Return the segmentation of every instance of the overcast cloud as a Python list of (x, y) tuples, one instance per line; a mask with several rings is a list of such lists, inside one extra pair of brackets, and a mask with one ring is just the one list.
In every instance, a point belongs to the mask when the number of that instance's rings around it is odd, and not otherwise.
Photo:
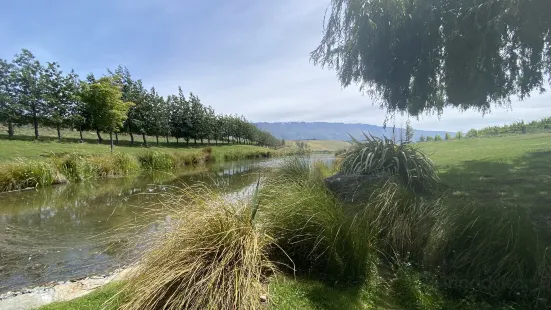
[[(243, 114), (251, 121), (317, 121), (363, 123), (382, 125), (385, 119), (385, 112), (377, 107), (354, 86), (342, 90), (334, 72), (314, 66), (309, 62), (309, 54), (317, 45), (321, 37), (324, 14), (329, 0), (230, 1), (210, 0), (177, 1), (173, 0), (148, 1), (144, 0), (99, 0), (83, 4), (77, 1), (61, 0), (44, 2), (19, 0), (10, 2), (0, 13), (0, 57), (9, 59), (21, 48), (27, 48), (34, 52), (41, 61), (58, 61), (66, 69), (73, 68), (83, 76), (90, 71), (99, 74), (120, 64), (127, 66), (135, 78), (141, 78), (148, 87), (155, 86), (160, 93), (165, 95), (176, 92), (179, 84), (186, 92), (193, 91), (202, 99), (204, 104), (213, 106), (218, 112)], [(535, 95), (521, 103), (513, 102), (512, 109), (494, 108), (491, 114), (484, 116), (474, 111), (461, 112), (447, 108), (441, 118), (426, 115), (412, 122), (417, 129), (455, 131), (513, 122), (520, 119), (531, 120), (551, 115), (548, 107), (551, 102), (551, 94)], [(399, 117), (396, 121), (398, 126), (404, 119)]]

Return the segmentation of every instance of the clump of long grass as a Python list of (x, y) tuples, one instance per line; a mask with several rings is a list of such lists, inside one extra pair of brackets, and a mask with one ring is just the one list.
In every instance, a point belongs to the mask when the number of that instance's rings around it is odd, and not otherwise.
[(392, 140), (385, 137), (380, 138), (364, 134), (366, 141), (359, 141), (353, 138), (354, 144), (346, 154), (341, 164), (341, 171), (346, 174), (387, 175), (398, 175), (405, 185), (414, 190), (429, 191), (434, 188), (436, 184), (440, 182), (435, 165), (422, 151), (409, 144), (397, 144)]
[(250, 159), (269, 158), (275, 155), (275, 152), (268, 150), (247, 150), (237, 149), (228, 150), (224, 151), (223, 155), (223, 159), (227, 161), (239, 160), (244, 159)]
[(279, 171), (280, 175), (265, 184), (260, 192), (260, 214), (266, 229), (273, 238), (278, 247), (274, 249), (275, 260), (283, 263), (287, 262), (294, 269), (300, 272), (310, 273), (322, 276), (325, 280), (343, 283), (363, 282), (372, 275), (375, 261), (375, 254), (370, 223), (365, 221), (357, 214), (348, 214), (344, 207), (326, 188), (322, 180), (309, 170), (313, 169), (307, 161), (300, 162), (300, 159), (291, 159), (285, 164), (283, 169)]
[(285, 159), (282, 164), (279, 168), (277, 172), (277, 176), (282, 179), (299, 180), (303, 180), (308, 179), (311, 171), (311, 164), (305, 159), (297, 156), (293, 156)]
[(377, 184), (366, 202), (359, 206), (365, 214), (366, 220), (370, 221), (376, 230), (378, 247), (389, 259), (396, 255), (401, 256), (402, 259), (414, 259), (421, 260), (424, 254), (424, 250), (428, 241), (430, 232), (435, 220), (435, 213), (442, 203), (440, 199), (430, 199), (418, 197), (410, 191), (395, 177), (382, 180)]
[(80, 181), (96, 177), (94, 171), (94, 167), (90, 163), (86, 157), (75, 153), (64, 156), (59, 156), (54, 158), (54, 162), (58, 168), (60, 172), (66, 176), (70, 179), (76, 181)]
[(551, 295), (551, 248), (545, 246), (538, 234), (527, 208), (468, 203), (462, 206), (454, 205), (446, 206), (437, 210), (437, 220), (431, 232), (429, 245), (427, 249), (427, 260), (433, 266), (438, 266), (441, 272), (443, 285), (451, 290), (463, 293), (473, 291), (494, 299), (509, 299), (518, 300), (527, 299), (538, 302), (539, 298)]
[(32, 187), (46, 186), (66, 182), (66, 178), (58, 172), (55, 166), (49, 162), (39, 161), (31, 161), (19, 160), (15, 162), (4, 164), (0, 167), (0, 191), (6, 191), (17, 190)]
[(153, 152), (149, 152), (142, 154), (138, 155), (138, 159), (143, 169), (156, 170), (168, 170), (173, 169), (176, 165), (176, 158), (168, 153), (156, 151), (151, 151)]
[(171, 215), (171, 225), (169, 230), (143, 258), (134, 276), (129, 281), (124, 291), (128, 293), (129, 301), (120, 308), (125, 310), (134, 309), (258, 309), (262, 306), (260, 296), (265, 294), (265, 277), (272, 272), (272, 266), (266, 255), (272, 240), (252, 221), (252, 208), (247, 202), (225, 200), (201, 186), (187, 187), (162, 204), (166, 207), (179, 210)]

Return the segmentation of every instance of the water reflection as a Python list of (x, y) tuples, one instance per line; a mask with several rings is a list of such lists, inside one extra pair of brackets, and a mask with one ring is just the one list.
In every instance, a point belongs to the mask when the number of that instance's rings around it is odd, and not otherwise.
[(137, 227), (141, 227), (140, 234), (156, 231), (163, 228), (162, 224), (168, 220), (161, 210), (162, 204), (157, 203), (162, 196), (155, 193), (170, 191), (183, 184), (205, 183), (210, 187), (233, 193), (246, 191), (267, 168), (277, 167), (281, 163), (281, 159), (262, 161), (242, 161), (185, 170), (175, 173), (152, 173), (129, 178), (106, 179), (98, 181), (69, 184), (27, 191), (0, 194), (0, 293), (32, 285), (77, 278), (97, 273), (104, 273), (125, 263), (132, 258), (128, 250), (130, 245), (135, 246)]

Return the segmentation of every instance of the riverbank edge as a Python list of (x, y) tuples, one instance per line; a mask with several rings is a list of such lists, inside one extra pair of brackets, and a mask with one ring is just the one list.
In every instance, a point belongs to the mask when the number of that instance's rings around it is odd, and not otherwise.
[(54, 282), (48, 284), (24, 288), (17, 291), (0, 294), (0, 309), (22, 310), (39, 308), (46, 305), (56, 302), (60, 302), (69, 301), (86, 295), (106, 286), (111, 283), (126, 280), (130, 275), (135, 267), (129, 266), (112, 271), (114, 272), (101, 275), (93, 275), (83, 278), (64, 281)]
[(91, 155), (75, 153), (67, 154), (50, 154), (46, 159), (36, 160), (22, 158), (16, 159), (12, 162), (0, 163), (0, 192), (18, 191), (33, 188), (86, 180), (119, 177), (138, 174), (145, 171), (168, 171), (185, 167), (194, 166), (194, 167), (216, 162), (224, 162), (248, 159), (258, 159), (293, 155), (298, 154), (297, 150), (276, 150), (253, 146), (232, 146), (231, 148), (225, 147), (206, 147), (201, 149), (176, 152), (153, 150), (138, 154), (132, 154), (121, 152), (112, 153), (101, 155)]

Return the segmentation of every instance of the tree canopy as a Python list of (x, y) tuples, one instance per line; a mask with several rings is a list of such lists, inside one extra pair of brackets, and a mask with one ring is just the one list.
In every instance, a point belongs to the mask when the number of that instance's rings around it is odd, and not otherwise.
[(64, 73), (57, 62), (48, 62), (44, 67), (29, 50), (24, 49), (10, 62), (0, 58), (0, 124), (7, 125), (9, 138), (14, 138), (14, 131), (19, 126), (32, 124), (35, 132), (35, 139), (39, 139), (39, 125), (57, 127), (58, 139), (61, 140), (61, 128), (78, 129), (83, 140), (82, 130), (96, 129), (98, 142), (102, 143), (101, 130), (116, 134), (121, 133), (130, 135), (131, 144), (134, 144), (134, 134), (141, 134), (144, 145), (148, 144), (146, 135), (155, 136), (159, 145), (159, 136), (164, 137), (169, 144), (169, 136), (176, 137), (176, 143), (183, 138), (188, 144), (190, 140), (211, 143), (227, 142), (253, 144), (264, 146), (277, 146), (282, 142), (269, 133), (260, 129), (241, 116), (217, 114), (212, 106), (205, 106), (197, 94), (191, 93), (186, 97), (181, 87), (178, 87), (178, 95), (168, 95), (164, 97), (152, 87), (148, 91), (140, 79), (134, 79), (126, 67), (120, 66), (113, 70), (108, 70), (106, 75), (97, 79), (93, 74), (88, 74), (85, 80), (80, 80), (75, 72)]
[(492, 105), (509, 105), (512, 97), (517, 96), (522, 100), (535, 90), (542, 91), (551, 80), (551, 1), (545, 0), (332, 0), (321, 43), (311, 54), (313, 63), (335, 69), (344, 87), (357, 83), (390, 113), (405, 112), (415, 116), (427, 112), (441, 113), (445, 106), (457, 107), (463, 110), (472, 108), (487, 113)]

